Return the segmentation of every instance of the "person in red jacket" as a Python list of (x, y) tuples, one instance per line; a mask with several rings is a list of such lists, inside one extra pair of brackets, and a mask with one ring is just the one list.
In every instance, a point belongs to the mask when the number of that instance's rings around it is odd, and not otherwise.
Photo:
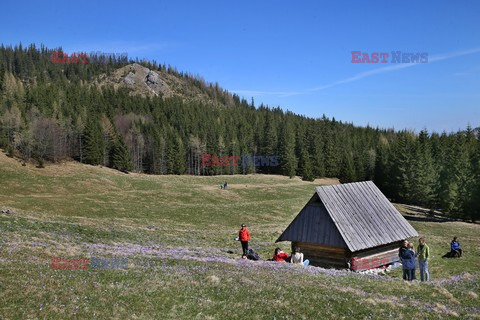
[(245, 224), (242, 224), (242, 226), (239, 232), (239, 240), (241, 243), (243, 252), (243, 256), (246, 257), (248, 253), (248, 242), (250, 239), (250, 234)]
[(273, 261), (284, 262), (286, 262), (289, 258), (288, 254), (284, 252), (279, 248), (277, 247), (275, 250), (273, 258)]

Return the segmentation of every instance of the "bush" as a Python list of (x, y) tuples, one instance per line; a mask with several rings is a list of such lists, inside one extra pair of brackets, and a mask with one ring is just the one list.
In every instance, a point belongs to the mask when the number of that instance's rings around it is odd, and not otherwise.
[(41, 158), (40, 158), (36, 161), (38, 161), (38, 165), (35, 167), (40, 168), (45, 168), (44, 164), (44, 160)]
[(6, 154), (7, 156), (12, 158), (14, 155), (14, 148), (10, 145), (9, 145), (6, 150)]

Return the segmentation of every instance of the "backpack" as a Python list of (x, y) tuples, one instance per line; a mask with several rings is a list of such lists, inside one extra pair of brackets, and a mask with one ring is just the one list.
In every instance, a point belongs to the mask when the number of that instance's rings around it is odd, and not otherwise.
[(261, 259), (260, 258), (259, 256), (255, 251), (254, 253), (253, 249), (249, 249), (247, 256), (247, 259), (256, 261)]

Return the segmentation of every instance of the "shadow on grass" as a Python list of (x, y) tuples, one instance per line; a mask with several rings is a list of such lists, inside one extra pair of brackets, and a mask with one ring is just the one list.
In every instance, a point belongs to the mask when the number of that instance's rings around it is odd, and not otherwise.
[(441, 222), (441, 223), (445, 222), (449, 222), (456, 221), (451, 219), (436, 217), (427, 217), (411, 216), (407, 215), (406, 214), (405, 219), (412, 221), (429, 222)]
[(449, 218), (442, 216), (438, 216), (438, 211), (434, 211), (427, 209), (422, 208), (408, 205), (403, 205), (404, 208), (408, 210), (413, 213), (406, 212), (405, 219), (412, 221), (429, 222), (450, 222), (455, 221), (457, 220)]

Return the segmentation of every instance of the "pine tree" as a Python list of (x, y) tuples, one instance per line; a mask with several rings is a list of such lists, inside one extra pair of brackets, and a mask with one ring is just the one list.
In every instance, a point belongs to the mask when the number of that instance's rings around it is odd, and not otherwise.
[(85, 129), (85, 159), (86, 163), (94, 165), (102, 164), (104, 159), (103, 150), (104, 152), (102, 131), (98, 120), (94, 116), (90, 116)]
[(312, 126), (311, 130), (308, 135), (308, 137), (310, 140), (310, 153), (313, 159), (312, 163), (313, 169), (313, 175), (317, 177), (325, 177), (325, 162), (323, 146), (323, 139), (320, 131), (321, 121), (316, 121)]
[(174, 149), (175, 164), (174, 169), (174, 173), (179, 175), (185, 173), (185, 151), (183, 142), (181, 138), (177, 137), (176, 145)]
[(118, 135), (113, 145), (112, 152), (112, 160), (113, 168), (123, 172), (127, 172), (132, 170), (133, 168), (129, 150), (122, 137)]
[(391, 164), (389, 172), (389, 188), (397, 201), (404, 203), (408, 203), (411, 198), (411, 186), (412, 160), (411, 162), (412, 154), (412, 147), (411, 134), (404, 131), (397, 136), (390, 154)]
[(325, 173), (327, 177), (337, 177), (339, 173), (339, 168), (340, 162), (338, 155), (338, 151), (337, 149), (341, 146), (336, 143), (334, 129), (336, 124), (332, 123), (326, 127), (326, 137), (324, 146), (325, 150), (324, 149), (325, 157)]
[(353, 160), (353, 158), (350, 152), (345, 152), (342, 163), (340, 172), (339, 179), (341, 183), (348, 183), (356, 181), (356, 175)]
[(443, 165), (440, 172), (440, 183), (438, 192), (439, 206), (446, 213), (455, 217), (459, 214), (458, 209), (460, 187), (459, 174), (461, 165), (457, 158), (457, 153), (460, 149), (460, 141), (456, 137), (452, 137), (447, 140), (450, 145), (447, 150), (445, 160), (443, 161)]
[(465, 135), (462, 133), (457, 134), (457, 142), (455, 151), (458, 171), (456, 176), (458, 185), (458, 196), (455, 207), (457, 216), (465, 220), (466, 220), (470, 217), (469, 208), (469, 204), (470, 200), (473, 196), (472, 191), (474, 189), (475, 181), (473, 180), (474, 176), (474, 171), (472, 167), (471, 157), (470, 156), (471, 148), (470, 144), (472, 143), (471, 139), (468, 135), (471, 131)]
[(302, 180), (307, 181), (314, 181), (315, 177), (313, 174), (313, 172), (310, 157), (307, 151), (303, 149), (303, 151), (300, 158), (300, 163)]
[(471, 192), (471, 197), (467, 204), (467, 212), (469, 213), (470, 219), (472, 222), (480, 220), (480, 159), (480, 136), (478, 136), (474, 145), (472, 159), (472, 180), (474, 181)]
[(2, 102), (3, 94), (4, 82), (6, 70), (4, 65), (1, 62), (0, 64), (0, 103)]
[(389, 154), (389, 147), (388, 140), (384, 136), (380, 136), (377, 147), (376, 152), (375, 166), (374, 175), (374, 182), (388, 197), (392, 198), (394, 194), (392, 190), (389, 189), (388, 178), (388, 172), (390, 172), (389, 164), (390, 164), (388, 156)]
[(280, 170), (281, 174), (289, 176), (291, 178), (295, 176), (295, 172), (297, 167), (297, 160), (295, 154), (295, 137), (291, 125), (288, 121), (284, 121), (281, 128), (280, 135), (280, 139), (279, 150), (280, 148), (279, 156)]
[(268, 112), (266, 117), (265, 138), (264, 142), (263, 151), (264, 155), (268, 156), (272, 156), (277, 154), (277, 149), (276, 147), (278, 143), (277, 136), (277, 132), (275, 118), (273, 113), (272, 112)]
[(430, 143), (428, 137), (428, 133), (426, 130), (422, 130), (419, 135), (418, 142), (415, 147), (414, 154), (412, 161), (413, 165), (411, 179), (412, 180), (411, 187), (411, 196), (412, 194), (411, 203), (426, 207), (432, 207), (434, 204), (434, 194), (435, 184), (437, 180), (437, 175), (435, 170), (432, 156)]

